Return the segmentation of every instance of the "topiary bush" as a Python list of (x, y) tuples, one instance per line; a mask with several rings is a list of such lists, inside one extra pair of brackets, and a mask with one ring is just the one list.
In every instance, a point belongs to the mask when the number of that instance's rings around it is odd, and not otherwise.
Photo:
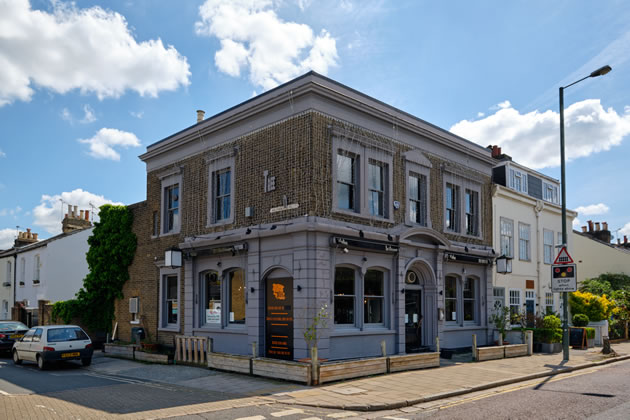
[(589, 323), (590, 321), (588, 316), (584, 314), (575, 314), (572, 319), (573, 325), (576, 327), (586, 327)]

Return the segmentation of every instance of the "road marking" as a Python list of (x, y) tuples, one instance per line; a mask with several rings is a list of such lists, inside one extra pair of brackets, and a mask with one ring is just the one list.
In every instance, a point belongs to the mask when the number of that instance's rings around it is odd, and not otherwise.
[(397, 417), (391, 416), (386, 416), (388, 417), (383, 417), (383, 419), (394, 420), (409, 420), (409, 419)]
[(271, 416), (276, 417), (283, 417), (298, 414), (302, 414), (304, 410), (300, 409), (288, 409), (290, 410), (286, 410), (273, 413), (270, 413)]
[(244, 417), (235, 419), (236, 420), (264, 420), (267, 418), (261, 415), (257, 415), (257, 416)]
[(338, 418), (336, 419), (342, 418), (353, 417), (357, 416), (357, 414), (353, 412), (342, 412), (338, 413), (335, 413), (327, 415), (327, 417), (332, 418)]
[(0, 395), (4, 395), (6, 396), (11, 395), (10, 393), (0, 390)]

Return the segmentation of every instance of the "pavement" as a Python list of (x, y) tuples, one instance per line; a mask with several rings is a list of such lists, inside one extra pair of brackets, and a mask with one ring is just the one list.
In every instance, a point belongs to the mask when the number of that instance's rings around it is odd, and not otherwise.
[(623, 360), (630, 359), (630, 341), (612, 345), (617, 355), (612, 357), (601, 354), (601, 348), (585, 350), (571, 350), (570, 362), (562, 362), (562, 354), (536, 354), (532, 356), (474, 363), (462, 357), (456, 360), (442, 360), (442, 367), (377, 376), (340, 382), (318, 387), (309, 387), (282, 381), (179, 365), (154, 365), (105, 357), (97, 352), (90, 368), (68, 372), (52, 372), (60, 376), (77, 374), (85, 370), (85, 374), (112, 380), (116, 383), (104, 386), (42, 394), (0, 394), (0, 418), (64, 418), (99, 419), (103, 418), (146, 419), (185, 416), (276, 403), (354, 411), (373, 411), (404, 408), (419, 404), (538, 378)]

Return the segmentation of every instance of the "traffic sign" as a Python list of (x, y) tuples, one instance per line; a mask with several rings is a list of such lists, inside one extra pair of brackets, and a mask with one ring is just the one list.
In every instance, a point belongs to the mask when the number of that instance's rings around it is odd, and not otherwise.
[(562, 247), (557, 256), (553, 264), (573, 264), (574, 262), (567, 250), (566, 247)]
[(576, 264), (554, 264), (552, 267), (552, 292), (573, 292), (577, 290), (576, 269)]

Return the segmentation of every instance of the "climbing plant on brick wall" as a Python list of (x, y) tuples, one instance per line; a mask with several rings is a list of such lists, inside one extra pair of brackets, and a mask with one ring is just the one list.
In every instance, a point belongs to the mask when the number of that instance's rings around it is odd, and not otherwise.
[(115, 300), (123, 297), (122, 290), (124, 284), (129, 278), (128, 268), (133, 260), (137, 244), (136, 237), (132, 230), (133, 214), (126, 206), (103, 205), (99, 212), (100, 221), (95, 223), (92, 235), (88, 238), (89, 250), (86, 256), (89, 272), (83, 281), (83, 286), (76, 295), (75, 299), (55, 303), (53, 308), (52, 317), (68, 323), (73, 319), (79, 318), (84, 326), (92, 330), (110, 331), (114, 315), (114, 308)]

